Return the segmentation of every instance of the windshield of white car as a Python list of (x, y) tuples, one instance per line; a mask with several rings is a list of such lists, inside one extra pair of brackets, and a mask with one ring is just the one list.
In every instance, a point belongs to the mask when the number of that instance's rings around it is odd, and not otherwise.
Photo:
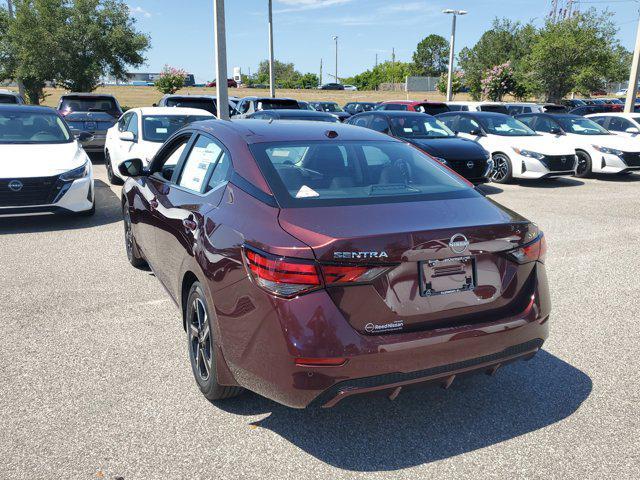
[(70, 143), (73, 139), (72, 135), (67, 127), (59, 116), (53, 113), (44, 113), (29, 111), (22, 112), (12, 111), (0, 112), (0, 144), (51, 144)]
[(142, 117), (142, 123), (143, 139), (150, 142), (162, 143), (174, 133), (188, 124), (198, 121), (212, 119), (213, 117), (204, 115), (200, 116), (194, 115), (148, 115)]
[(480, 119), (482, 126), (487, 133), (500, 136), (536, 136), (537, 133), (523, 123), (511, 117), (501, 114), (497, 114), (495, 115), (483, 115)]
[(455, 137), (455, 133), (449, 129), (446, 125), (437, 119), (423, 116), (390, 116), (389, 121), (390, 121), (392, 130), (395, 136), (407, 138), (442, 138)]
[(564, 131), (568, 133), (580, 135), (608, 135), (611, 133), (598, 124), (591, 120), (583, 117), (563, 116), (556, 115), (554, 118)]

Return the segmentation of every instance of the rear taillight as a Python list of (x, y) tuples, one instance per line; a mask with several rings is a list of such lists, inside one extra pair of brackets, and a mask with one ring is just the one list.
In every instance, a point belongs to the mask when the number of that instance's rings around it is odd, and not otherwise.
[(516, 261), (521, 264), (537, 261), (544, 263), (546, 255), (547, 249), (546, 241), (544, 235), (541, 234), (532, 242), (524, 246), (509, 252), (508, 255)]
[(254, 280), (259, 286), (275, 294), (286, 297), (293, 297), (300, 294), (321, 287), (321, 280), (316, 267), (314, 263), (280, 257), (275, 257), (263, 255), (251, 250), (245, 250), (247, 264)]
[(384, 266), (340, 265), (320, 265), (312, 261), (282, 257), (278, 257), (262, 252), (257, 252), (248, 248), (244, 251), (247, 265), (253, 279), (258, 286), (274, 294), (287, 298), (291, 298), (325, 286), (368, 283), (392, 267)]

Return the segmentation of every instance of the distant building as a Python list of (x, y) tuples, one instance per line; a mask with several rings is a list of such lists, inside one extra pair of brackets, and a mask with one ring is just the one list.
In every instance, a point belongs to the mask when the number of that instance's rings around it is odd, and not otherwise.
[[(111, 78), (106, 79), (105, 84), (112, 85), (126, 84), (133, 85), (147, 85), (154, 84), (156, 80), (160, 77), (160, 73), (127, 72), (127, 81), (117, 81)], [(185, 86), (194, 86), (196, 82), (194, 74), (186, 74), (185, 79)]]

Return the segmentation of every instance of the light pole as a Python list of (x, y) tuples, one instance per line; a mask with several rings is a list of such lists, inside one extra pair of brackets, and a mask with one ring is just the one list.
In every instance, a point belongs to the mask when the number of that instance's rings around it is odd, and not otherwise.
[(631, 70), (624, 111), (626, 113), (633, 113), (635, 109), (635, 105), (638, 91), (638, 77), (640, 69), (640, 24), (639, 22)]
[(446, 14), (450, 14), (453, 16), (452, 21), (452, 30), (450, 44), (449, 64), (448, 69), (447, 97), (447, 101), (451, 101), (453, 96), (452, 91), (453, 76), (454, 58), (455, 44), (456, 24), (457, 16), (465, 15), (469, 12), (462, 10), (445, 9), (442, 13)]
[(268, 14), (269, 36), (269, 68), (270, 90), (270, 94), (271, 98), (275, 98), (275, 81), (274, 58), (273, 31), (272, 4), (272, 0), (268, 0)]
[(335, 79), (336, 83), (340, 83), (338, 75), (338, 36), (333, 36), (333, 40), (335, 41)]
[(229, 120), (229, 110), (227, 72), (226, 36), (224, 0), (214, 0), (214, 21), (216, 70), (217, 84), (217, 117), (222, 120)]

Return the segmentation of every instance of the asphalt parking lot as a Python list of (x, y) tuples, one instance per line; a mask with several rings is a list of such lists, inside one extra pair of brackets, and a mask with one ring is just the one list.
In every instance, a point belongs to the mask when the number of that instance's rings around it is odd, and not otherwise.
[(434, 387), (402, 393), (394, 403), (382, 398), (356, 398), (328, 411), (294, 411), (250, 393), (215, 406), (204, 399), (193, 381), (178, 311), (151, 273), (134, 270), (126, 261), (119, 205), (119, 187), (108, 187), (103, 164), (96, 165), (98, 210), (94, 218), (34, 217), (0, 220), (0, 339), (0, 479), (100, 478), (149, 479), (208, 478), (511, 478), (637, 478), (640, 464), (640, 381), (637, 368), (640, 351), (640, 262), (637, 245), (640, 234), (640, 175), (579, 180), (568, 179), (484, 188), (491, 198), (538, 222), (547, 235), (549, 249), (547, 264), (553, 302), (552, 333), (542, 352), (531, 362), (510, 365), (494, 377), (478, 376), (455, 382), (448, 392)]

